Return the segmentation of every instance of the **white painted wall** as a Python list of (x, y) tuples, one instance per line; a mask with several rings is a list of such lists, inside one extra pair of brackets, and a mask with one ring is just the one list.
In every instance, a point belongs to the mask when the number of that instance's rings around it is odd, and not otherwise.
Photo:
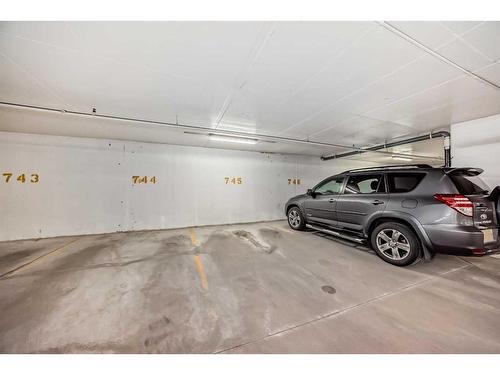
[(494, 187), (500, 184), (500, 115), (497, 115), (451, 125), (452, 155), (452, 166), (469, 166), (483, 168), (484, 172), (481, 176), (490, 187)]
[[(283, 206), (287, 199), (306, 190), (323, 178), (349, 168), (362, 167), (370, 164), (349, 160), (322, 162), (318, 157), (273, 154), (147, 143), (0, 132), (0, 174), (9, 172), (14, 174), (8, 184), (1, 175), (0, 186), (0, 240), (8, 240), (135, 230), (155, 229), (284, 219)], [(157, 176), (157, 184), (132, 184), (132, 175)], [(41, 180), (37, 183), (15, 181), (16, 177), (23, 173), (28, 177), (33, 173), (39, 174)], [(242, 185), (225, 184), (224, 177), (243, 177)], [(288, 178), (301, 178), (301, 186), (288, 185)]]

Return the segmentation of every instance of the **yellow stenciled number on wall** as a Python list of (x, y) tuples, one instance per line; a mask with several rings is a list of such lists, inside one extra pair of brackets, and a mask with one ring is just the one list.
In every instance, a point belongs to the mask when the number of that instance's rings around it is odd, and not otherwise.
[(7, 183), (9, 182), (11, 177), (12, 177), (12, 173), (3, 173), (3, 175), (5, 178), (5, 182)]
[(145, 184), (149, 183), (156, 184), (157, 182), (157, 177), (155, 176), (148, 178), (148, 176), (132, 176), (133, 185), (134, 184)]
[[(9, 172), (5, 172), (3, 173), (4, 181), (5, 183), (9, 183), (17, 181), (19, 183), (23, 184), (27, 182), (36, 183), (40, 182), (40, 178), (38, 174), (29, 174), (30, 178), (28, 179), (26, 178), (26, 174), (24, 173), (17, 175), (17, 178), (13, 173)], [(12, 177), (16, 178), (15, 179), (16, 180), (12, 180)]]
[(242, 177), (224, 177), (225, 184), (229, 184), (240, 185), (244, 182), (243, 181)]

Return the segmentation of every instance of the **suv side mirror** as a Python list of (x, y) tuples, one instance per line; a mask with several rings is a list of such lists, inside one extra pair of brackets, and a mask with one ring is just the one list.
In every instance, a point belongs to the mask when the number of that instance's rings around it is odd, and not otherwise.
[(306, 194), (314, 198), (315, 196), (315, 194), (312, 189), (307, 189), (307, 190)]

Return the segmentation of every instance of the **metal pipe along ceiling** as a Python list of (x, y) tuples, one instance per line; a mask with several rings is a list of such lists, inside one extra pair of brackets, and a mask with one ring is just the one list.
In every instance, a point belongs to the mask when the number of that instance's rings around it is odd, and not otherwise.
[[(428, 134), (409, 138), (401, 140), (377, 145), (357, 150), (339, 154), (335, 154), (321, 157), (322, 160), (328, 160), (341, 158), (358, 155), (367, 152), (371, 152), (398, 146), (417, 142), (441, 137), (445, 138), (444, 152), (445, 166), (451, 166), (451, 155), (449, 139), (451, 134), (447, 131), (439, 131), (437, 132), (432, 132)], [(412, 154), (407, 156), (413, 156)]]
[(99, 114), (95, 112), (91, 113), (46, 107), (33, 105), (9, 102), (0, 102), (1, 106), (26, 109), (47, 112), (91, 118), (96, 118), (108, 120), (115, 120), (134, 123), (144, 124), (185, 131), (185, 133), (192, 134), (210, 134), (234, 137), (248, 138), (263, 141), (293, 143), (308, 145), (352, 149), (356, 150), (360, 147), (353, 146), (307, 140), (280, 136), (220, 129), (208, 127), (151, 120), (111, 115)]
[[(181, 130), (189, 134), (211, 134), (225, 136), (247, 138), (265, 142), (276, 142), (301, 144), (315, 146), (337, 148), (343, 148), (357, 151), (353, 151), (353, 155), (359, 153), (366, 151), (360, 147), (315, 141), (255, 133), (250, 133), (237, 131), (218, 129), (207, 127), (183, 124), (166, 122), (118, 116), (83, 112), (31, 105), (18, 103), (6, 102), (0, 102), (0, 106), (17, 108), (54, 113), (60, 113), (66, 115), (70, 115), (91, 118), (98, 118), (108, 120), (114, 120), (167, 128)], [(385, 154), (407, 156), (404, 154), (399, 154), (394, 152), (380, 151), (373, 151), (381, 154)], [(415, 157), (430, 159), (437, 159), (429, 156), (411, 155)]]

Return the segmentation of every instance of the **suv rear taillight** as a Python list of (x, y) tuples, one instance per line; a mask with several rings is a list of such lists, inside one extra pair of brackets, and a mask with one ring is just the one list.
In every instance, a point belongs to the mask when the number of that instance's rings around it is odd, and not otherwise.
[(433, 197), (464, 215), (472, 217), (473, 215), (473, 203), (466, 197), (460, 194), (437, 194)]

